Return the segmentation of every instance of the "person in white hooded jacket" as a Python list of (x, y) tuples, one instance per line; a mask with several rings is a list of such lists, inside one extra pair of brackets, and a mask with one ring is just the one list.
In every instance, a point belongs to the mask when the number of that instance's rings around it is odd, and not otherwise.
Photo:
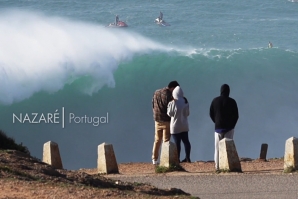
[(177, 148), (178, 155), (179, 161), (180, 161), (181, 141), (181, 139), (184, 144), (184, 146), (186, 155), (185, 159), (180, 162), (183, 162), (191, 162), (190, 157), (191, 145), (189, 141), (188, 135), (189, 127), (188, 123), (189, 109), (189, 104), (187, 100), (184, 96), (183, 91), (180, 86), (178, 86), (172, 91), (173, 100), (169, 102), (167, 109), (167, 114), (171, 117), (170, 126), (170, 132), (173, 138)]

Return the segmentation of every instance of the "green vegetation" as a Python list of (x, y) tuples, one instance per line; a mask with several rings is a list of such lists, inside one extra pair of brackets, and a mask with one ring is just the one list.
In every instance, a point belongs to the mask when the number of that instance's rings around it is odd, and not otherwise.
[(288, 166), (290, 167), (285, 168), (283, 172), (285, 173), (289, 173), (296, 172), (296, 169), (292, 166)]
[(283, 155), (282, 157), (277, 158), (279, 157), (270, 158), (268, 159), (269, 161), (272, 160), (277, 160), (284, 159)]
[(135, 182), (133, 182), (133, 185), (136, 186), (140, 186), (145, 185), (143, 183)]
[(219, 170), (217, 170), (214, 172), (218, 174), (221, 173), (227, 173), (232, 172), (228, 169), (223, 169)]
[(155, 172), (158, 173), (163, 173), (177, 171), (185, 171), (185, 170), (182, 166), (173, 164), (172, 163), (169, 167), (161, 166), (159, 166), (155, 167)]
[(9, 137), (1, 130), (0, 131), (0, 149), (8, 149), (20, 151), (22, 152), (30, 155), (30, 153), (27, 147), (22, 145), (22, 143), (20, 144), (16, 144), (14, 139)]
[(7, 166), (0, 165), (0, 171), (7, 172), (5, 173), (10, 173), (14, 175), (20, 176), (28, 178), (32, 180), (37, 180), (39, 179), (35, 177), (28, 174), (27, 173), (15, 170)]
[(221, 170), (217, 170), (214, 172), (218, 174), (221, 173), (227, 173), (234, 172), (238, 172), (242, 173), (242, 170), (236, 169), (231, 170), (227, 169), (219, 169)]

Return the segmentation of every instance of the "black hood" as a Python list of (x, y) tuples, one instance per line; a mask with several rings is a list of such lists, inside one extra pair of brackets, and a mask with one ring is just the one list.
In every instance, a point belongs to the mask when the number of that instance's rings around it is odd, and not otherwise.
[(219, 95), (224, 96), (228, 97), (230, 93), (230, 90), (229, 85), (225, 84), (224, 83), (221, 87), (221, 91), (220, 89), (221, 94)]

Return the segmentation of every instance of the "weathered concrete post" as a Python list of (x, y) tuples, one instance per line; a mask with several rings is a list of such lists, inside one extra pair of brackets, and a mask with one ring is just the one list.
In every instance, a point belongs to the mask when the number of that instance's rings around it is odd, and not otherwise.
[(160, 166), (169, 167), (171, 166), (169, 165), (179, 165), (178, 155), (176, 145), (172, 142), (169, 141), (167, 142), (162, 143), (162, 146), (160, 160)]
[(262, 161), (266, 161), (267, 150), (268, 148), (268, 144), (264, 143), (261, 145), (261, 148), (259, 160)]
[(284, 164), (284, 172), (291, 172), (297, 170), (298, 170), (298, 138), (292, 137), (287, 140), (286, 141), (285, 147)]
[(112, 173), (119, 173), (118, 166), (112, 144), (103, 143), (99, 145), (98, 146), (98, 159), (97, 163), (98, 173), (103, 173), (107, 174)]
[(49, 141), (45, 143), (43, 147), (43, 162), (44, 162), (52, 166), (53, 168), (58, 169), (63, 169), (62, 162), (59, 150), (58, 144), (54, 142), (50, 141)]
[(242, 172), (241, 166), (238, 154), (233, 139), (232, 139), (225, 138), (220, 141), (219, 142), (219, 169), (221, 170), (233, 172)]

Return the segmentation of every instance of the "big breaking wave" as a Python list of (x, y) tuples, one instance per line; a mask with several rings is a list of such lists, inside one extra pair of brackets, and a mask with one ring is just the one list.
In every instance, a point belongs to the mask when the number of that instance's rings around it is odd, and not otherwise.
[(115, 85), (113, 74), (120, 62), (130, 60), (136, 53), (148, 53), (154, 51), (168, 51), (172, 48), (164, 46), (132, 32), (117, 30), (112, 30), (100, 25), (83, 22), (72, 21), (64, 18), (46, 16), (40, 13), (30, 13), (25, 11), (15, 10), (8, 10), (0, 14), (0, 26), (1, 30), (6, 30), (0, 32), (0, 75), (2, 79), (2, 84), (0, 92), (0, 102), (4, 104), (10, 104), (28, 98), (37, 92), (44, 91), (52, 93), (63, 88), (65, 84), (69, 84), (82, 77), (89, 77), (91, 80), (88, 85), (82, 91), (89, 94), (96, 92), (104, 85), (111, 87)]

